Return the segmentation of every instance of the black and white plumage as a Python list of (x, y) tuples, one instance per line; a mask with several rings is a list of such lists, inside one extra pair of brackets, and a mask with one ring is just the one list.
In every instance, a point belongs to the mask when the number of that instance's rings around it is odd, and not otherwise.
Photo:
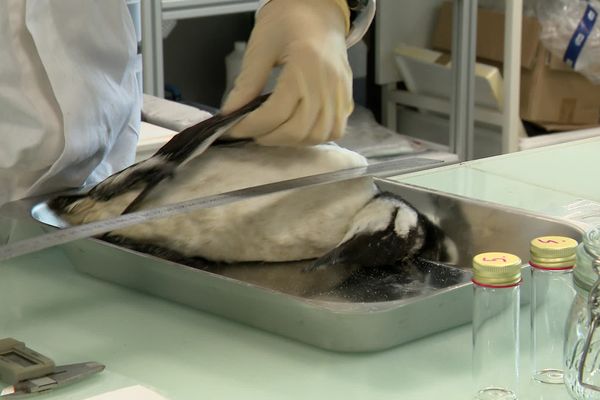
[[(315, 259), (311, 269), (320, 270), (332, 265), (342, 264), (360, 267), (380, 267), (393, 264), (418, 256), (435, 260), (443, 259), (448, 252), (448, 241), (441, 230), (414, 208), (397, 196), (387, 193), (380, 193), (370, 177), (277, 193), (245, 200), (214, 208), (203, 209), (164, 220), (157, 220), (108, 233), (106, 239), (176, 261), (199, 259), (220, 263), (259, 262), (282, 262)], [(184, 140), (181, 136), (194, 127), (183, 132), (151, 158), (110, 177), (83, 196), (58, 197), (49, 205), (71, 224), (81, 224), (114, 217), (134, 209), (145, 209), (262, 184), (366, 165), (366, 159), (358, 154), (333, 144), (296, 148), (266, 147), (247, 142), (212, 145), (199, 154), (198, 148), (215, 138), (214, 132), (238, 116), (223, 117), (216, 128), (214, 120), (205, 122)], [(250, 105), (242, 114), (257, 105)]]

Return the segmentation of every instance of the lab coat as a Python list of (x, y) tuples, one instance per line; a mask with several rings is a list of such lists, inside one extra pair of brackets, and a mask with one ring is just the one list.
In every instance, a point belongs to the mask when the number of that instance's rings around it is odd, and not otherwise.
[(137, 40), (132, 20), (124, 0), (0, 0), (0, 204), (17, 199), (94, 183), (131, 164), (134, 158), (141, 117), (141, 84), (136, 73), (142, 68), (137, 52)]

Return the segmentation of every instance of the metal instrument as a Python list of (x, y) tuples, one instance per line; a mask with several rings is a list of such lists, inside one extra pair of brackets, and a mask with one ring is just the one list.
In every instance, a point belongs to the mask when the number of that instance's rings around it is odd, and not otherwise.
[(3, 389), (0, 393), (0, 398), (14, 398), (43, 392), (72, 383), (104, 370), (105, 366), (96, 362), (87, 362), (54, 367), (54, 372), (37, 378), (33, 378), (18, 382), (13, 385)]
[(251, 198), (283, 191), (332, 183), (363, 177), (384, 177), (423, 170), (447, 164), (442, 161), (423, 158), (405, 158), (371, 164), (367, 166), (346, 169), (252, 187), (204, 197), (142, 211), (131, 212), (112, 219), (71, 227), (31, 238), (0, 246), (0, 262), (12, 258), (81, 239), (87, 238), (148, 221), (169, 217), (186, 212), (223, 205)]
[(13, 398), (48, 391), (67, 384), (78, 381), (88, 376), (102, 371), (106, 367), (96, 362), (88, 362), (58, 366), (49, 358), (25, 346), (23, 342), (10, 338), (0, 339), (0, 380), (13, 385), (4, 388), (0, 393), (0, 398)]

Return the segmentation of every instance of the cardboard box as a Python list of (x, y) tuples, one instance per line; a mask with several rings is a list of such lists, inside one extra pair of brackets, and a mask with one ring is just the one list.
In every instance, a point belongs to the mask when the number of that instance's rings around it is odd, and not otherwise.
[[(553, 127), (559, 126), (563, 129), (576, 129), (582, 126), (596, 125), (600, 124), (600, 86), (594, 85), (582, 75), (574, 71), (544, 48), (539, 38), (541, 28), (535, 18), (523, 17), (522, 44), (520, 114), (522, 119), (542, 126)], [(477, 40), (477, 57), (479, 61), (501, 66), (504, 53), (504, 14), (496, 11), (480, 9), (478, 13)], [(452, 3), (445, 2), (440, 8), (432, 39), (432, 48), (443, 51), (450, 51), (452, 38), (452, 18), (453, 8)]]
[[(401, 44), (394, 49), (394, 54), (398, 67), (401, 72), (407, 88), (411, 92), (449, 100), (453, 84), (450, 54), (418, 47)], [(475, 68), (475, 105), (490, 110), (501, 111), (503, 106), (503, 96), (502, 77), (497, 67), (486, 64), (476, 63)]]

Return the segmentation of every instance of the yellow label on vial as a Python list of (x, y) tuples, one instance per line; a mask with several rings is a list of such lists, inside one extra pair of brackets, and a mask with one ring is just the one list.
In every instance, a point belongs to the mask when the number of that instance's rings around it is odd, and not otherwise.
[(473, 263), (483, 267), (487, 266), (492, 267), (507, 267), (521, 264), (521, 259), (517, 256), (509, 253), (497, 252), (488, 252), (486, 253), (481, 253), (474, 257)]
[(530, 244), (532, 253), (536, 253), (542, 256), (558, 256), (563, 255), (567, 256), (575, 253), (578, 242), (571, 238), (559, 236), (546, 236), (533, 239)]
[(517, 256), (509, 253), (499, 252), (487, 252), (476, 255), (473, 259), (473, 279), (480, 284), (495, 285), (508, 285), (517, 284), (521, 279), (521, 270), (522, 260)]
[(578, 244), (576, 240), (567, 237), (557, 236), (545, 236), (533, 239), (530, 243), (530, 264), (535, 267), (545, 269), (564, 269), (574, 266), (576, 259), (575, 255)]

